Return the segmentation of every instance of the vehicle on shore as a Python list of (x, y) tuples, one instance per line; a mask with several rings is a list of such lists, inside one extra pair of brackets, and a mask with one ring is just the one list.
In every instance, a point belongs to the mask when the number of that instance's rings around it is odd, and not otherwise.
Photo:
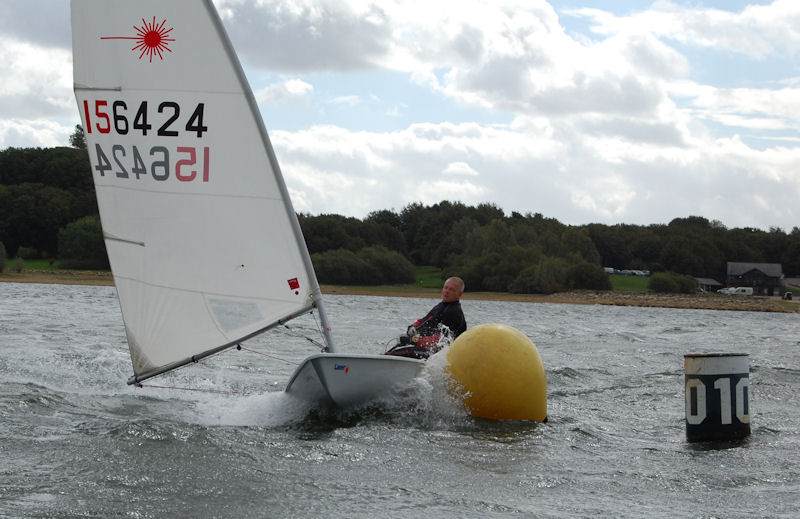
[(753, 287), (727, 287), (717, 291), (717, 293), (728, 295), (734, 295), (753, 296)]

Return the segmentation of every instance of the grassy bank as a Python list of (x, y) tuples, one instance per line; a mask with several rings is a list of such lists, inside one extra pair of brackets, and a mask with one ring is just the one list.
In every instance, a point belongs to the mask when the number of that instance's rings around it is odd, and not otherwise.
[(617, 274), (610, 274), (609, 277), (613, 290), (616, 291), (648, 292), (649, 277)]
[[(716, 294), (695, 295), (691, 294), (657, 294), (646, 292), (646, 278), (633, 276), (618, 276), (626, 279), (627, 285), (621, 286), (611, 279), (615, 289), (610, 291), (573, 291), (551, 294), (519, 294), (469, 291), (469, 286), (463, 300), (477, 300), (508, 301), (512, 302), (661, 307), (698, 309), (800, 313), (800, 300), (784, 301), (777, 297), (727, 296)], [(410, 297), (439, 299), (442, 281), (437, 270), (430, 267), (422, 267), (416, 283), (401, 285), (352, 286), (322, 285), (323, 294), (379, 296), (384, 297)], [(53, 265), (34, 264), (43, 268), (25, 268), (20, 273), (6, 271), (0, 274), (0, 282), (39, 283), (49, 283), (73, 285), (113, 285), (113, 279), (109, 271), (76, 271), (59, 269)]]

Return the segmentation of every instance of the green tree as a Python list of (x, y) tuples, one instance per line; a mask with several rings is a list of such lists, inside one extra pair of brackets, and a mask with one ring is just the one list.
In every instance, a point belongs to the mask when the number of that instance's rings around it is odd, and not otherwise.
[(470, 217), (474, 218), (479, 225), (486, 225), (497, 219), (504, 219), (504, 212), (494, 204), (486, 203), (480, 203), (474, 211), (470, 211)]
[(444, 267), (446, 269), (457, 268), (466, 262), (471, 243), (471, 237), (475, 231), (479, 228), (477, 221), (471, 217), (463, 217), (452, 225), (451, 230), (443, 242), (435, 252), (435, 256)]
[(357, 254), (358, 258), (377, 271), (377, 276), (372, 282), (364, 284), (386, 284), (413, 283), (415, 280), (415, 271), (413, 265), (404, 256), (397, 252), (388, 249), (382, 246), (371, 246), (360, 250)]
[(600, 266), (601, 264), (601, 257), (596, 247), (589, 234), (588, 230), (574, 227), (567, 227), (561, 235), (561, 256), (565, 257), (571, 254), (575, 253), (586, 262)]
[(453, 223), (469, 215), (471, 211), (462, 203), (452, 203), (447, 200), (426, 208), (419, 206), (408, 206), (402, 213), (405, 221), (409, 215), (414, 214), (414, 225), (413, 230), (409, 227), (408, 231), (403, 231), (410, 251), (411, 258), (416, 264), (442, 266), (445, 256), (436, 254), (440, 244), (444, 242), (450, 234)]
[(601, 266), (584, 261), (577, 261), (571, 264), (567, 270), (567, 283), (570, 287), (575, 289), (598, 290), (611, 290), (612, 286), (608, 275)]
[(407, 259), (397, 252), (381, 246), (364, 247), (358, 253), (345, 249), (329, 250), (324, 252), (312, 254), (312, 260), (318, 279), (322, 283), (345, 285), (372, 285), (406, 283), (413, 283), (415, 279), (415, 272), (413, 266)]
[(8, 186), (27, 183), (56, 187), (69, 191), (94, 193), (92, 175), (87, 151), (83, 149), (78, 149), (66, 147), (44, 148), (10, 148), (0, 151), (0, 184)]
[(629, 234), (631, 242), (629, 248), (631, 255), (628, 262), (624, 266), (628, 268), (643, 270), (664, 270), (660, 263), (661, 251), (664, 245), (663, 240), (656, 235), (651, 227), (645, 228), (631, 228)]
[(568, 276), (568, 264), (564, 259), (560, 258), (544, 257), (537, 264), (529, 266), (521, 271), (512, 284), (510, 288), (510, 292), (523, 293), (536, 293), (549, 294), (565, 290), (567, 286)]
[(402, 219), (396, 212), (388, 210), (371, 211), (365, 219), (366, 222), (370, 222), (382, 225), (387, 225), (393, 228), (400, 230)]
[(672, 272), (659, 272), (653, 274), (650, 278), (648, 284), (648, 289), (654, 292), (661, 293), (684, 293), (688, 294), (695, 293), (697, 289), (697, 282), (690, 276), (676, 274)]
[(310, 254), (331, 250), (346, 249), (354, 252), (364, 247), (367, 243), (356, 233), (352, 232), (353, 224), (347, 220), (356, 220), (333, 214), (324, 214), (319, 216), (301, 215), (297, 216)]
[(631, 261), (632, 255), (630, 251), (630, 234), (624, 226), (609, 226), (598, 224), (591, 224), (587, 226), (587, 230), (598, 252), (602, 266), (614, 267), (620, 269), (627, 268)]
[(494, 275), (496, 266), (501, 261), (502, 257), (498, 252), (487, 252), (485, 254), (469, 259), (461, 270), (461, 276), (467, 286), (469, 286), (471, 291), (476, 291), (487, 290), (485, 281)]
[(81, 125), (76, 125), (74, 132), (70, 135), (69, 142), (72, 147), (79, 149), (86, 149), (87, 147), (84, 131)]
[(695, 241), (691, 240), (686, 235), (680, 235), (669, 238), (661, 252), (660, 261), (666, 268), (672, 271), (701, 276), (705, 274), (702, 261), (695, 252)]
[(794, 237), (793, 240), (786, 249), (785, 253), (783, 254), (781, 263), (783, 267), (784, 273), (792, 276), (800, 274), (800, 239)]
[(370, 283), (379, 276), (379, 272), (357, 256), (354, 252), (346, 249), (338, 249), (312, 254), (312, 261), (320, 283), (344, 285), (365, 285)]
[(62, 267), (66, 268), (81, 269), (104, 270), (109, 268), (108, 258), (99, 217), (93, 215), (84, 217), (68, 225), (59, 231), (58, 238), (59, 245), (58, 254)]
[(10, 256), (14, 255), (21, 244), (54, 256), (57, 250), (58, 230), (70, 222), (87, 215), (98, 214), (91, 171), (86, 150), (62, 147), (48, 149), (34, 148), (10, 148), (0, 151), (0, 240), (4, 241)]
[(7, 246), (9, 255), (15, 256), (20, 244), (43, 252), (50, 257), (55, 257), (58, 249), (58, 230), (72, 220), (72, 208), (74, 199), (69, 192), (55, 187), (26, 183), (7, 187), (6, 193), (0, 193), (0, 198), (5, 198), (5, 221), (0, 238)]

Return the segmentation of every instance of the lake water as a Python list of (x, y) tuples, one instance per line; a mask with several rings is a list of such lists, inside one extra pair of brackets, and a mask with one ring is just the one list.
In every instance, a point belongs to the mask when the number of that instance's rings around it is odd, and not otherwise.
[[(422, 377), (394, 400), (345, 414), (309, 409), (281, 393), (297, 362), (317, 350), (302, 337), (315, 331), (315, 320), (307, 316), (246, 344), (256, 352), (232, 350), (149, 383), (171, 388), (136, 388), (125, 385), (131, 370), (115, 288), (0, 283), (0, 517), (365, 517), (785, 517), (797, 517), (800, 506), (800, 361), (800, 315), (696, 310), (469, 301), (462, 302), (470, 326), (497, 321), (520, 329), (536, 343), (548, 376), (548, 423), (494, 422), (474, 419), (443, 391), (443, 354), (431, 358)], [(685, 441), (683, 354), (720, 351), (750, 353), (750, 407), (752, 435), (743, 443), (697, 444)], [(375, 353), (435, 302), (429, 299), (328, 296), (326, 300), (340, 351)], [(179, 390), (174, 387), (200, 388), (221, 393)]]

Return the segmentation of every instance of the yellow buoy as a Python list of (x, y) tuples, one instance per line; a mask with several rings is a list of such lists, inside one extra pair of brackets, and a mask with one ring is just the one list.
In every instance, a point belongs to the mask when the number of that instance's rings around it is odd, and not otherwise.
[(444, 368), (452, 380), (448, 390), (454, 397), (463, 399), (464, 404), (474, 417), (498, 420), (526, 420), (545, 421), (547, 414), (546, 379), (543, 363), (535, 345), (524, 333), (510, 326), (499, 324), (483, 324), (470, 329), (460, 335), (450, 346), (447, 352), (448, 365)]

